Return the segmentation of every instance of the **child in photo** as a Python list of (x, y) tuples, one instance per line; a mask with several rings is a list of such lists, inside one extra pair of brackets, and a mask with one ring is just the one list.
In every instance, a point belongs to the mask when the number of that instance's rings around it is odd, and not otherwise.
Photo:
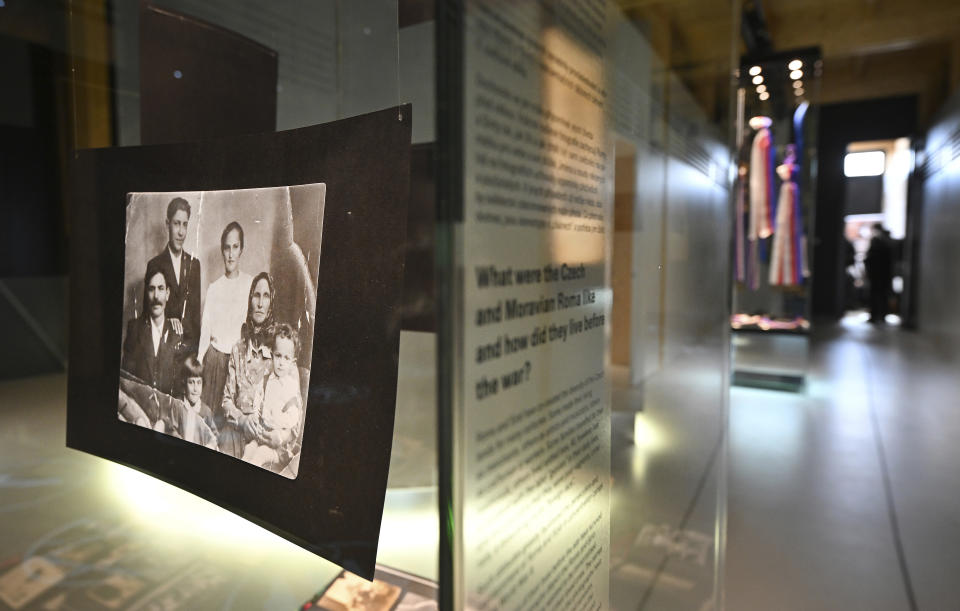
[(216, 449), (216, 441), (217, 437), (213, 411), (200, 399), (203, 389), (202, 366), (196, 356), (189, 356), (184, 361), (180, 370), (180, 379), (182, 392), (181, 401), (172, 406), (169, 413), (169, 433), (188, 441)]
[(299, 335), (289, 324), (278, 324), (273, 334), (271, 366), (256, 397), (260, 418), (256, 428), (256, 438), (245, 445), (243, 460), (268, 468), (279, 466), (281, 451), (292, 444), (301, 421), (303, 410), (297, 356), (299, 345)]

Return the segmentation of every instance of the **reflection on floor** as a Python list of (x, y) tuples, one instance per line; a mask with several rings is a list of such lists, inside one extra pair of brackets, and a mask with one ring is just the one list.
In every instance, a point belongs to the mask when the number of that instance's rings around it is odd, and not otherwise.
[(960, 480), (960, 384), (956, 364), (938, 353), (936, 344), (920, 335), (888, 327), (874, 327), (852, 318), (836, 328), (816, 332), (811, 349), (811, 369), (806, 393), (802, 395), (736, 388), (731, 395), (726, 601), (728, 609), (839, 610), (960, 609)]
[(618, 611), (634, 610), (685, 609), (703, 611), (713, 608), (718, 476), (722, 469), (721, 451), (722, 409), (725, 390), (722, 366), (723, 352), (719, 344), (712, 346), (701, 345), (672, 360), (644, 382), (643, 388), (629, 388), (625, 372), (612, 370), (612, 428), (611, 462), (613, 481), (611, 504), (611, 608)]

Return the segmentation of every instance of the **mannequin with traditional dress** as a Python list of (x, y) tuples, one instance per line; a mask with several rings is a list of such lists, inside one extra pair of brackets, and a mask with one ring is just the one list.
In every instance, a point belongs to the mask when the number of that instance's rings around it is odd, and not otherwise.
[(777, 205), (769, 272), (769, 281), (772, 286), (795, 286), (801, 284), (802, 279), (798, 273), (797, 258), (803, 255), (800, 243), (801, 230), (799, 226), (799, 214), (798, 187), (793, 177), (796, 166), (796, 155), (794, 146), (790, 145), (787, 149), (786, 157), (783, 164), (777, 167), (777, 173), (782, 181)]
[(759, 288), (759, 262), (761, 257), (765, 257), (761, 240), (768, 238), (772, 234), (773, 218), (773, 207), (772, 190), (774, 181), (771, 159), (773, 149), (770, 128), (772, 121), (768, 116), (754, 116), (749, 121), (750, 127), (757, 131), (751, 145), (749, 170), (748, 225), (747, 233), (746, 284), (752, 290)]

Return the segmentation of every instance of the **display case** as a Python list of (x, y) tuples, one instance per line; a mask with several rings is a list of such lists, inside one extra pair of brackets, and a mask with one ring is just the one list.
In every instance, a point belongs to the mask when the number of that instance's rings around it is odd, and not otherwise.
[(734, 274), (734, 305), (730, 323), (733, 330), (735, 384), (794, 390), (802, 389), (806, 374), (811, 323), (810, 295), (814, 220), (816, 204), (817, 99), (821, 75), (820, 50), (809, 48), (741, 58), (739, 67), (737, 97), (737, 177), (735, 181)]
[[(74, 243), (71, 274), (73, 311), (68, 444), (128, 466), (97, 462), (84, 497), (108, 514), (88, 537), (123, 530), (113, 549), (112, 571), (134, 570), (143, 553), (123, 553), (123, 545), (152, 548), (163, 568), (114, 585), (117, 604), (143, 606), (175, 599), (182, 606), (298, 607), (305, 603), (350, 605), (363, 598), (404, 606), (437, 599), (437, 479), (433, 278), (433, 15), (396, 2), (209, 3), (184, 0), (110, 3), (78, 0), (69, 4), (73, 114), (73, 230), (97, 235), (97, 243)], [(185, 214), (180, 253), (190, 272), (155, 275), (167, 283), (166, 320), (182, 323), (164, 329), (155, 377), (138, 365), (139, 343), (149, 347), (149, 333), (136, 331), (152, 309), (151, 255), (174, 251), (175, 221)], [(162, 373), (168, 336), (177, 365), (191, 350), (199, 363), (212, 417), (195, 426), (176, 416), (180, 389)], [(116, 388), (116, 366), (120, 366), (120, 412), (92, 425), (102, 406), (100, 388)], [(301, 382), (297, 390), (277, 365), (295, 360)], [(262, 386), (250, 385), (249, 418), (244, 383), (265, 362)], [(294, 351), (284, 356), (288, 341), (279, 339), (282, 325), (293, 327)], [(272, 326), (259, 328), (262, 285)], [(263, 441), (288, 429), (291, 435), (279, 445)], [(228, 314), (231, 301), (245, 307), (246, 316)], [(252, 439), (244, 420), (267, 430)], [(81, 592), (67, 596), (81, 606), (92, 595)], [(170, 553), (171, 530), (187, 533), (174, 539), (177, 553)], [(189, 574), (187, 583), (169, 582), (171, 574)], [(46, 600), (61, 592), (56, 587), (37, 595)], [(250, 288), (233, 292), (228, 288), (241, 280)], [(158, 481), (168, 481), (220, 507)], [(182, 306), (170, 306), (179, 285)], [(187, 202), (170, 216), (174, 200)], [(93, 325), (77, 324), (97, 312)], [(25, 527), (24, 544), (37, 534)], [(241, 411), (230, 417), (227, 400)]]
[[(4, 437), (3, 451), (19, 457), (10, 472), (50, 493), (4, 495), (6, 550), (23, 558), (0, 569), (0, 601), (10, 608), (180, 608), (549, 609), (723, 609), (727, 406), (730, 377), (731, 195), (733, 190), (737, 3), (683, 8), (665, 1), (624, 8), (611, 1), (516, 2), (208, 2), (177, 0), (132, 3), (74, 0), (67, 4), (70, 75), (66, 99), (71, 157), (71, 358), (69, 384), (23, 386), (23, 396), (48, 410), (20, 437)], [(696, 33), (708, 21), (711, 41), (697, 57), (672, 32)], [(205, 314), (239, 305), (231, 331)], [(237, 268), (249, 290), (228, 290)]]
[(723, 607), (724, 470), (729, 336), (731, 127), (728, 120), (736, 8), (726, 5), (698, 6), (698, 18), (716, 23), (716, 72), (685, 57), (665, 33), (693, 16), (655, 2), (627, 13), (608, 2), (465, 2), (462, 10), (447, 2), (438, 18), (439, 275), (440, 427), (452, 434), (441, 442), (441, 596), (450, 608), (690, 609)]

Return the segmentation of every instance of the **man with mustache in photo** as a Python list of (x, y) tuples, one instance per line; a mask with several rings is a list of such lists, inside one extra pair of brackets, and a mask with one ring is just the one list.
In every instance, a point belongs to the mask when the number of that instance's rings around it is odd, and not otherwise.
[(128, 321), (126, 335), (123, 347), (122, 369), (161, 392), (172, 394), (176, 381), (177, 364), (182, 362), (180, 349), (182, 337), (165, 313), (168, 305), (170, 279), (166, 271), (152, 260), (148, 265), (144, 280), (143, 314)]

